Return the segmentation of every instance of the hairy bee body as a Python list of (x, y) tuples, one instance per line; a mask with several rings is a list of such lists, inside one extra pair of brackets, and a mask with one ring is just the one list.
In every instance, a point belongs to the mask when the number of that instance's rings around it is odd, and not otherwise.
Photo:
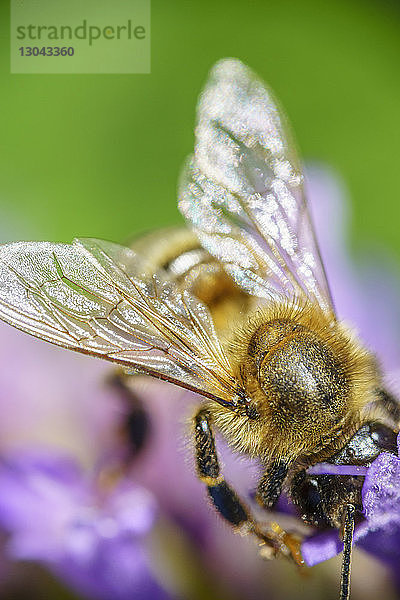
[(379, 375), (374, 359), (359, 343), (348, 329), (315, 304), (282, 298), (281, 302), (274, 301), (260, 308), (255, 306), (254, 300), (240, 289), (225, 272), (223, 266), (205, 250), (190, 230), (178, 226), (143, 235), (132, 243), (131, 247), (145, 258), (145, 267), (151, 273), (161, 269), (183, 289), (188, 290), (209, 307), (219, 336), (223, 341), (236, 377), (255, 404), (260, 418), (252, 420), (213, 402), (207, 403), (207, 408), (216, 424), (234, 449), (262, 459), (267, 464), (277, 460), (305, 465), (313, 464), (330, 456), (345, 445), (361, 424), (363, 408), (374, 400), (375, 391), (379, 386)]
[(222, 265), (202, 247), (197, 237), (186, 227), (171, 227), (148, 233), (139, 237), (129, 245), (144, 258), (144, 267), (149, 275), (161, 269), (167, 274), (169, 278), (176, 282), (181, 290), (188, 290), (208, 307), (212, 315), (215, 327), (221, 337), (229, 324), (234, 320), (243, 319), (243, 315), (247, 313), (254, 300), (241, 290), (225, 272)]

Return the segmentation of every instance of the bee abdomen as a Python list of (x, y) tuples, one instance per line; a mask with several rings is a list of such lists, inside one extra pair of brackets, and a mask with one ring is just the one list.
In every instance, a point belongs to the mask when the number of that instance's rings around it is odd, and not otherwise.
[(144, 235), (133, 242), (131, 246), (134, 250), (141, 254), (145, 261), (145, 266), (149, 274), (161, 269), (165, 271), (173, 281), (175, 281), (182, 290), (187, 290), (205, 304), (210, 310), (217, 330), (225, 329), (226, 325), (248, 302), (248, 297), (233, 281), (226, 273), (222, 265), (205, 250), (201, 246), (196, 236), (190, 231), (182, 226), (173, 228), (166, 228), (159, 231)]

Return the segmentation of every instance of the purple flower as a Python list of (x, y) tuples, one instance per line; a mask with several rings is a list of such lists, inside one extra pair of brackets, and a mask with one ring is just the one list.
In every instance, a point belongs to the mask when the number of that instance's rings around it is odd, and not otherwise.
[[(397, 576), (400, 563), (400, 458), (384, 451), (369, 467), (362, 490), (363, 510), (366, 520), (355, 528), (354, 541), (357, 545), (380, 559), (387, 565), (392, 568)], [(342, 550), (343, 545), (337, 532), (326, 532), (316, 535), (305, 541), (302, 546), (303, 556), (307, 563), (311, 566), (330, 558)], [(398, 440), (398, 447), (400, 451), (400, 434)]]
[[(357, 545), (378, 557), (395, 570), (398, 577), (400, 559), (400, 459), (388, 453), (382, 453), (372, 464), (366, 477), (363, 489), (363, 503), (364, 511), (367, 521), (358, 528), (356, 534)], [(400, 436), (397, 437), (398, 448), (400, 451)]]
[(70, 453), (87, 466), (93, 465), (98, 459), (99, 449), (112, 446), (116, 427), (127, 409), (121, 403), (119, 396), (104, 382), (110, 373), (110, 367), (102, 361), (88, 359), (32, 337), (0, 322), (0, 451), (6, 453), (24, 446), (45, 445)]
[(146, 550), (146, 536), (152, 529), (159, 511), (154, 495), (132, 479), (126, 464), (125, 438), (119, 434), (129, 408), (107, 382), (110, 368), (100, 361), (86, 359), (44, 343), (0, 323), (1, 340), (0, 352), (0, 529), (9, 537), (2, 550), (8, 560), (28, 560), (42, 563), (80, 593), (91, 598), (166, 598), (167, 594), (162, 590), (149, 569), (150, 560)]
[(30, 450), (23, 453), (14, 453), (12, 458), (2, 460), (0, 464), (0, 525), (10, 536), (6, 549), (9, 558), (40, 561), (81, 593), (89, 597), (102, 599), (114, 598), (120, 600), (134, 598), (165, 598), (166, 594), (161, 589), (150, 572), (149, 559), (142, 542), (153, 525), (156, 514), (156, 503), (154, 497), (142, 487), (125, 478), (110, 489), (102, 489), (101, 483), (93, 479), (79, 467), (77, 463), (69, 457)]

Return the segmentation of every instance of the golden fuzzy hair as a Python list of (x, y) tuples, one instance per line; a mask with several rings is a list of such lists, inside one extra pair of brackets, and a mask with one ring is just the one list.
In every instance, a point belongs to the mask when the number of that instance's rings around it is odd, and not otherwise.
[[(215, 423), (233, 446), (239, 451), (263, 458), (268, 461), (274, 458), (283, 458), (289, 462), (301, 458), (309, 462), (317, 462), (345, 445), (361, 423), (363, 408), (371, 402), (380, 377), (373, 356), (361, 346), (354, 334), (342, 323), (337, 321), (332, 313), (323, 311), (320, 306), (309, 301), (289, 300), (283, 298), (253, 312), (233, 331), (226, 344), (226, 350), (235, 376), (255, 405), (260, 417), (252, 422), (245, 416), (239, 416), (223, 407), (212, 405), (210, 409)], [(318, 361), (326, 354), (326, 361), (333, 361), (340, 371), (343, 393), (336, 412), (329, 405), (325, 412), (309, 401), (293, 409), (293, 404), (278, 401), (268, 390), (260, 372), (260, 367), (273, 361), (278, 349), (283, 356), (278, 363), (281, 380), (285, 375), (287, 361), (284, 353), (290, 341), (295, 339), (310, 347), (309, 354), (313, 356), (313, 346), (318, 350)]]

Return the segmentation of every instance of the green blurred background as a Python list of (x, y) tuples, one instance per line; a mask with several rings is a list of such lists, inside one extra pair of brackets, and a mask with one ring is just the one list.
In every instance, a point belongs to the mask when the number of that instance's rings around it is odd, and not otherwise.
[(400, 238), (398, 234), (399, 197), (400, 84), (399, 69), (399, 5), (393, 2), (304, 0), (300, 2), (276, 0), (246, 2), (242, 0), (196, 1), (152, 0), (152, 73), (148, 75), (11, 75), (9, 65), (9, 2), (1, 2), (1, 40), (0, 187), (1, 235), (3, 239), (25, 238), (69, 241), (76, 234), (123, 240), (140, 231), (180, 220), (176, 207), (176, 183), (180, 167), (193, 145), (193, 128), (196, 99), (211, 65), (222, 56), (238, 56), (269, 82), (285, 107), (294, 128), (303, 157), (325, 161), (339, 172), (349, 189), (353, 203), (353, 248), (371, 242), (384, 244), (400, 258)]

